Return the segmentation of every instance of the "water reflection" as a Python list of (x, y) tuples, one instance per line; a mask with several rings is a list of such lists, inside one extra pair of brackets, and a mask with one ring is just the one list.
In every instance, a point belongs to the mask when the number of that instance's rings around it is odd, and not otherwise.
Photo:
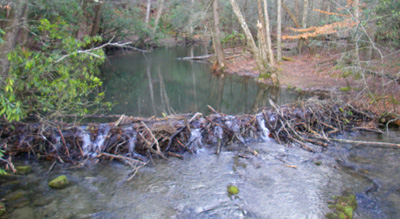
[(296, 101), (300, 97), (308, 97), (312, 94), (305, 94), (291, 90), (275, 88), (258, 83), (252, 78), (227, 75), (213, 75), (210, 71), (209, 64), (205, 62), (200, 62), (177, 60), (178, 57), (195, 56), (207, 54), (207, 47), (200, 46), (192, 47), (164, 48), (148, 53), (134, 53), (112, 57), (103, 68), (103, 77), (107, 100), (115, 103), (111, 114), (124, 114), (138, 116), (159, 116), (163, 114), (199, 112), (208, 113), (208, 104), (223, 113), (232, 114), (251, 113), (261, 107), (268, 106), (268, 98), (280, 104)]

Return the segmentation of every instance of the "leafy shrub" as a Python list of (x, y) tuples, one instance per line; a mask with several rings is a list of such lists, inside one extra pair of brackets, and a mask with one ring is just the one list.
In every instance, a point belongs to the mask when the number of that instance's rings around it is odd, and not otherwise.
[(32, 50), (22, 47), (18, 47), (7, 55), (10, 62), (10, 68), (8, 76), (5, 80), (5, 85), (0, 91), (0, 116), (5, 114), (7, 121), (18, 121), (26, 116), (30, 114), (43, 115), (50, 117), (57, 116), (64, 113), (76, 113), (81, 114), (89, 112), (90, 106), (100, 104), (102, 97), (105, 93), (97, 92), (98, 88), (102, 85), (102, 81), (96, 76), (99, 72), (99, 66), (104, 60), (104, 55), (102, 49), (97, 49), (81, 50), (94, 43), (102, 39), (99, 37), (85, 37), (84, 40), (80, 41), (71, 36), (68, 30), (70, 26), (66, 22), (60, 19), (56, 23), (51, 23), (46, 19), (42, 19), (32, 31), (37, 33), (36, 43), (42, 47), (38, 50)]

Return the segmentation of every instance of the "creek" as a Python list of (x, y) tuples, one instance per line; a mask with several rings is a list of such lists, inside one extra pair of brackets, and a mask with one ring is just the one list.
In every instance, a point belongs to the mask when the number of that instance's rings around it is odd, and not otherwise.
[[(0, 185), (0, 197), (15, 191), (23, 191), (25, 201), (11, 212), (10, 218), (278, 218), (323, 218), (330, 210), (327, 203), (332, 196), (336, 196), (347, 190), (356, 195), (358, 206), (353, 218), (400, 218), (400, 177), (398, 173), (400, 149), (390, 148), (337, 144), (315, 153), (308, 152), (296, 146), (291, 147), (280, 145), (268, 139), (258, 139), (246, 145), (259, 154), (254, 156), (246, 147), (235, 144), (223, 148), (219, 157), (215, 153), (215, 147), (202, 147), (194, 154), (184, 154), (184, 159), (171, 158), (167, 160), (155, 160), (155, 164), (143, 167), (132, 180), (126, 181), (131, 171), (130, 167), (119, 162), (97, 162), (89, 161), (82, 167), (56, 164), (51, 172), (47, 173), (52, 163), (47, 161), (42, 162), (15, 160), (16, 165), (31, 165), (34, 171), (12, 184), (8, 183)], [(277, 103), (282, 104), (315, 95), (290, 89), (274, 89), (258, 84), (251, 78), (243, 78), (232, 76), (216, 77), (211, 74), (206, 63), (175, 60), (177, 57), (202, 55), (206, 52), (204, 47), (193, 48), (160, 49), (150, 54), (136, 53), (110, 58), (110, 65), (106, 67), (111, 74), (104, 73), (107, 99), (117, 103), (113, 108), (111, 114), (122, 114), (138, 116), (160, 116), (164, 113), (208, 112), (207, 105), (211, 105), (217, 110), (227, 114), (250, 113), (260, 107), (268, 105), (265, 99), (272, 98)], [(400, 142), (399, 131), (390, 131), (387, 135), (378, 135), (365, 132), (361, 134), (347, 133), (340, 138), (377, 141)], [(61, 174), (67, 175), (71, 185), (61, 190), (48, 188), (48, 181)], [(230, 184), (239, 187), (239, 193), (235, 195), (228, 195), (227, 188)]]

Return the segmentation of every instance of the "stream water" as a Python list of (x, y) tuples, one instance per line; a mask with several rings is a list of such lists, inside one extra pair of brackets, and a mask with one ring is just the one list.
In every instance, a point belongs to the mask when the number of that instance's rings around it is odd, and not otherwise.
[[(323, 152), (311, 153), (297, 147), (288, 147), (269, 142), (260, 142), (247, 145), (252, 149), (259, 151), (257, 156), (251, 155), (245, 147), (234, 145), (224, 148), (220, 156), (215, 155), (215, 149), (204, 148), (194, 155), (186, 154), (183, 160), (172, 158), (167, 161), (161, 160), (156, 161), (156, 165), (143, 167), (132, 181), (126, 181), (131, 170), (128, 166), (115, 162), (90, 163), (81, 168), (58, 165), (47, 175), (51, 162), (23, 162), (33, 167), (33, 172), (25, 177), (25, 184), (21, 184), (19, 189), (24, 191), (29, 202), (11, 213), (12, 218), (278, 218), (323, 218), (329, 210), (327, 202), (335, 195), (339, 195), (345, 190), (349, 190), (357, 196), (358, 207), (353, 218), (400, 218), (400, 176), (398, 172), (400, 150), (396, 149), (339, 144)], [(61, 190), (54, 190), (47, 186), (48, 180), (65, 173), (70, 180), (70, 186)], [(227, 192), (227, 185), (236, 185), (240, 190), (237, 195), (229, 196)], [(379, 136), (357, 136), (346, 136), (346, 138), (377, 140)], [(385, 137), (386, 140), (399, 142), (400, 138), (394, 135)], [(2, 192), (10, 188), (2, 186)], [(321, 165), (316, 165), (317, 161), (321, 161)]]
[[(23, 196), (8, 207), (10, 218), (273, 218), (322, 218), (330, 210), (327, 203), (331, 198), (347, 190), (356, 195), (358, 204), (354, 218), (400, 218), (400, 177), (398, 173), (400, 162), (398, 149), (342, 144), (331, 146), (327, 150), (314, 153), (308, 152), (295, 146), (291, 147), (279, 145), (267, 139), (261, 139), (257, 142), (249, 143), (248, 147), (259, 153), (255, 156), (245, 147), (234, 144), (223, 148), (219, 157), (215, 153), (215, 148), (202, 148), (195, 154), (185, 154), (183, 159), (156, 160), (155, 164), (143, 167), (132, 180), (126, 181), (132, 168), (119, 162), (88, 162), (82, 167), (56, 164), (51, 172), (47, 173), (52, 163), (44, 161), (14, 161), (18, 165), (31, 165), (33, 170), (30, 174), (21, 177), (12, 182), (0, 184), (0, 198), (13, 193), (22, 192)], [(259, 85), (250, 78), (242, 79), (234, 76), (216, 77), (209, 73), (207, 64), (203, 63), (175, 60), (179, 57), (204, 54), (206, 49), (199, 47), (190, 49), (161, 49), (151, 54), (132, 54), (111, 58), (107, 70), (105, 86), (108, 100), (117, 102), (111, 113), (144, 116), (158, 115), (174, 111), (178, 113), (189, 112), (207, 112), (206, 106), (210, 105), (225, 113), (248, 113), (257, 108), (266, 105), (265, 99), (273, 98), (275, 102), (282, 104), (313, 95), (291, 90), (277, 90)], [(399, 131), (382, 136), (368, 133), (360, 134), (347, 134), (345, 138), (365, 140), (400, 142)], [(67, 175), (71, 185), (61, 190), (55, 190), (48, 187), (48, 181), (61, 174)], [(237, 195), (229, 196), (227, 190), (228, 185), (236, 185), (240, 190)], [(98, 147), (105, 133), (96, 139)], [(90, 149), (89, 143), (83, 151), (89, 155)]]

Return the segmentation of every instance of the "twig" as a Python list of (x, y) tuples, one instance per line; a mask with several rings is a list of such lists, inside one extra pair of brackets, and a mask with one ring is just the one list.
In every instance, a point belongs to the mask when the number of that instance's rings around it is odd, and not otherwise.
[(176, 132), (171, 136), (167, 146), (165, 150), (166, 151), (168, 152), (170, 149), (172, 145), (174, 138), (180, 134), (185, 128), (190, 128), (187, 126), (190, 125), (197, 117), (202, 115), (202, 114), (198, 112), (193, 116), (192, 115), (191, 119), (189, 119), (188, 124), (189, 125), (187, 125), (183, 127), (182, 127)]
[(147, 164), (148, 163), (144, 164), (143, 165), (134, 167), (134, 170), (129, 174), (133, 174), (125, 181), (129, 181), (135, 177), (139, 170)]
[(68, 148), (66, 144), (66, 142), (59, 126), (57, 126), (57, 128), (61, 137), (62, 144), (63, 144), (66, 150), (67, 156), (70, 157), (70, 154)]
[(47, 176), (52, 170), (57, 162), (55, 161), (54, 161), (47, 172), (46, 173)]
[(132, 163), (139, 163), (145, 165), (148, 163), (144, 162), (143, 162), (139, 160), (124, 156), (111, 154), (103, 152), (104, 153), (99, 154), (97, 157), (105, 156), (108, 157), (115, 158), (128, 161)]
[(373, 145), (382, 146), (393, 147), (397, 148), (400, 147), (400, 144), (393, 143), (381, 142), (363, 141), (353, 140), (341, 139), (329, 138), (330, 141), (335, 141), (341, 143), (347, 143), (361, 145), (359, 144), (368, 145)]
[(158, 153), (161, 154), (161, 150), (157, 139), (152, 132), (144, 122), (142, 120), (141, 124), (147, 129), (154, 140), (154, 143), (152, 144), (155, 144), (157, 149)]

